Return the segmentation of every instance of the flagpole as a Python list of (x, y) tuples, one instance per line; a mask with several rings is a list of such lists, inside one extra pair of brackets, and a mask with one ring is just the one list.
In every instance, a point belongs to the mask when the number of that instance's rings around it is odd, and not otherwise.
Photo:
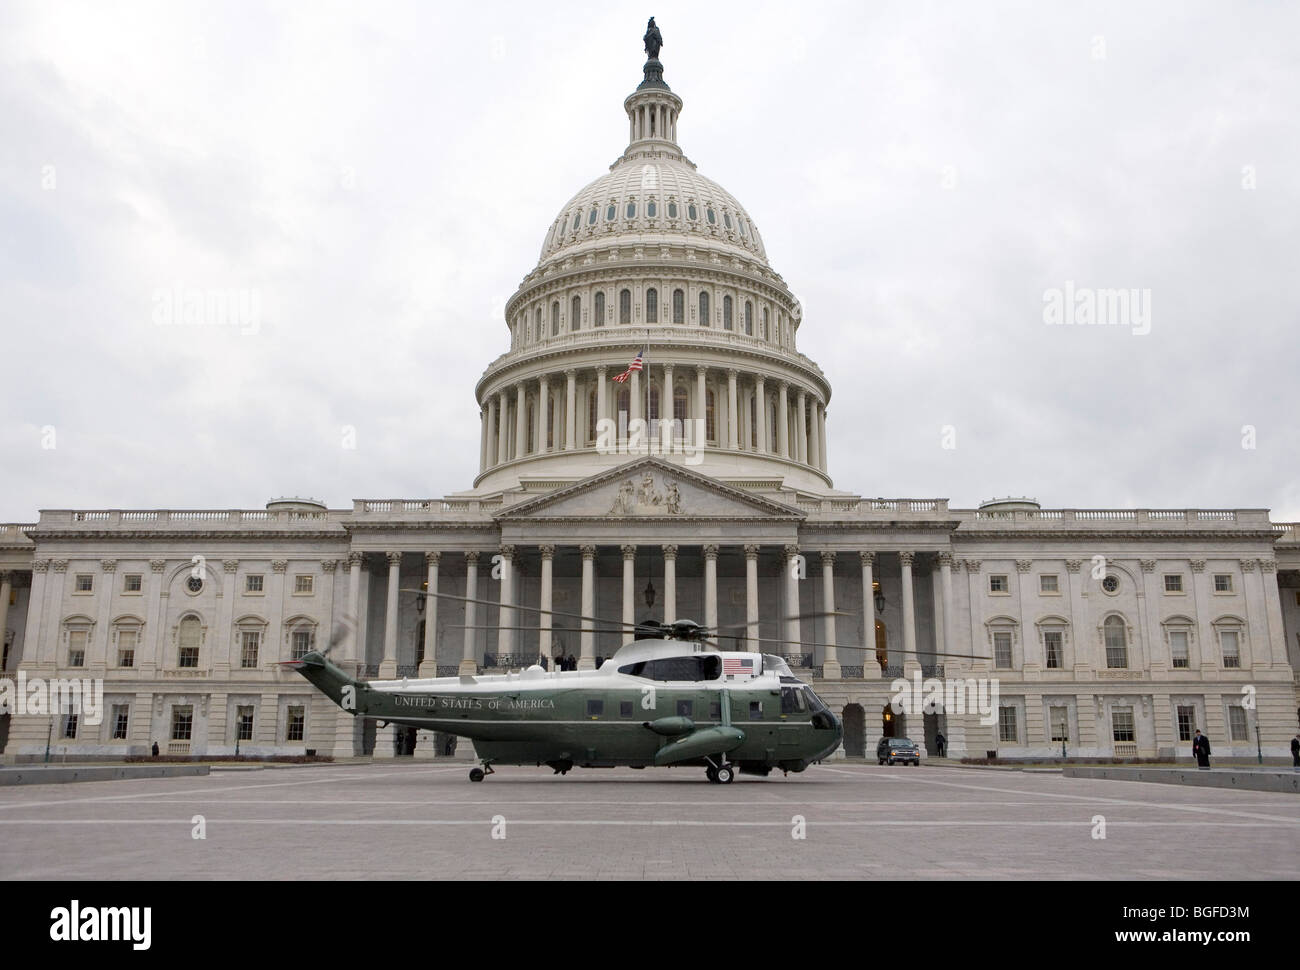
[(647, 332), (645, 350), (642, 360), (643, 367), (642, 367), (645, 380), (645, 409), (647, 444), (647, 454), (650, 454), (650, 410), (649, 406), (650, 394), (650, 373), (648, 365), (648, 348), (650, 336), (650, 330), (647, 326)]

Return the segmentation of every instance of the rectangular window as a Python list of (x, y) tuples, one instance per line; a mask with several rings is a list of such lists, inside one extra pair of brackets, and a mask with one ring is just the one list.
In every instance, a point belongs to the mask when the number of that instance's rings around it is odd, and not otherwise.
[(1168, 574), (1164, 576), (1164, 589), (1166, 593), (1183, 593), (1183, 578), (1181, 574)]
[(250, 706), (239, 706), (237, 710), (236, 722), (237, 740), (244, 741), (249, 741), (253, 739), (254, 708)]
[(620, 701), (620, 717), (630, 717), (634, 716), (634, 706), (632, 701)]
[(1245, 708), (1240, 705), (1231, 705), (1228, 707), (1230, 740), (1236, 742), (1249, 740), (1247, 716)]
[(1233, 590), (1233, 578), (1231, 574), (1215, 574), (1213, 578), (1214, 586), (1215, 593), (1231, 593)]
[(295, 631), (292, 635), (292, 650), (291, 659), (296, 660), (300, 660), (311, 649), (312, 641), (312, 633), (309, 631)]
[(314, 576), (306, 574), (300, 574), (295, 576), (295, 583), (294, 594), (312, 594), (314, 586)]
[(1009, 592), (1008, 576), (1004, 574), (1000, 575), (990, 575), (989, 580), (989, 592), (993, 594), (1004, 594)]
[(82, 667), (85, 663), (85, 653), (88, 634), (83, 630), (74, 630), (69, 632), (69, 667)]
[(1059, 593), (1059, 577), (1054, 574), (1046, 574), (1040, 576), (1040, 593), (1045, 594), (1055, 594)]
[(994, 632), (995, 667), (1002, 669), (1010, 669), (1012, 665), (1012, 636), (1010, 632)]
[(305, 707), (288, 707), (287, 712), (286, 741), (304, 741), (305, 717)]
[(244, 630), (241, 634), (241, 667), (246, 669), (258, 667), (258, 657), (260, 648), (261, 632)]
[(763, 704), (759, 701), (751, 701), (749, 704), (749, 719), (755, 721), (763, 719)]
[(1192, 741), (1195, 728), (1195, 709), (1191, 706), (1177, 706), (1177, 719), (1178, 737), (1180, 741)]
[(1044, 640), (1046, 669), (1061, 669), (1063, 665), (1063, 632), (1058, 630), (1044, 631)]
[(1172, 663), (1173, 668), (1178, 669), (1189, 668), (1188, 632), (1184, 630), (1176, 630), (1169, 633)]
[(1017, 722), (1017, 713), (1015, 707), (999, 707), (999, 741), (1014, 742), (1018, 741)]
[(676, 713), (678, 716), (689, 717), (693, 716), (693, 701), (689, 700), (678, 700), (676, 703)]
[(199, 650), (198, 646), (181, 646), (179, 651), (178, 660), (178, 666), (182, 668), (198, 668)]
[(264, 590), (264, 576), (261, 574), (250, 574), (245, 577), (245, 593), (262, 593)]
[(118, 666), (124, 668), (134, 668), (134, 656), (138, 641), (138, 631), (134, 629), (121, 629), (118, 634)]
[(136, 593), (142, 591), (142, 574), (125, 574), (123, 590), (126, 593)]
[(1238, 631), (1220, 631), (1220, 642), (1224, 668), (1240, 668), (1239, 637)]
[(63, 726), (63, 737), (66, 739), (75, 739), (77, 733), (79, 714), (66, 714)]
[(709, 701), (709, 720), (720, 720), (721, 716), (721, 705), (719, 701)]
[(185, 705), (172, 707), (172, 726), (171, 741), (191, 741), (193, 714), (193, 709), (191, 705)]
[(93, 591), (93, 576), (90, 574), (77, 574), (75, 577), (75, 591), (79, 593), (87, 593)]
[(1135, 742), (1133, 711), (1129, 710), (1117, 710), (1112, 712), (1112, 728), (1113, 742)]
[(128, 736), (129, 716), (129, 706), (125, 704), (112, 705), (113, 728), (112, 738), (125, 740)]
[(1051, 733), (1051, 740), (1055, 742), (1068, 741), (1068, 708), (1063, 706), (1054, 706), (1049, 708), (1049, 721)]
[(586, 703), (586, 712), (588, 717), (595, 717), (602, 716), (604, 712), (604, 701), (601, 699), (588, 699)]

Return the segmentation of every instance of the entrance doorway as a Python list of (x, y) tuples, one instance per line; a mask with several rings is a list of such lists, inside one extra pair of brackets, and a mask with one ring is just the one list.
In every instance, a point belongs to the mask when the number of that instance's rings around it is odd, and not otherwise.
[(3, 753), (6, 747), (10, 729), (11, 715), (7, 713), (0, 716), (0, 754)]
[(396, 726), (394, 736), (395, 749), (394, 754), (398, 757), (414, 756), (418, 733), (418, 728), (407, 726)]
[(882, 621), (877, 620), (875, 624), (875, 635), (876, 659), (883, 670), (888, 664), (887, 639), (887, 631), (885, 626)]
[(904, 737), (902, 721), (902, 717), (894, 713), (890, 704), (886, 704), (882, 711), (882, 737), (889, 738)]
[(844, 734), (843, 740), (846, 757), (865, 757), (865, 712), (861, 705), (854, 703), (850, 703), (843, 708), (842, 717)]

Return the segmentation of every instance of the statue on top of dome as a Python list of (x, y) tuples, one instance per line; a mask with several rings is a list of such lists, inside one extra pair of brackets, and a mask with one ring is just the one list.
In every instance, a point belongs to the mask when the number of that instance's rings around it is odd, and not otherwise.
[(643, 39), (646, 53), (650, 59), (657, 59), (663, 44), (662, 34), (656, 25), (654, 17), (650, 17), (648, 23), (648, 27)]

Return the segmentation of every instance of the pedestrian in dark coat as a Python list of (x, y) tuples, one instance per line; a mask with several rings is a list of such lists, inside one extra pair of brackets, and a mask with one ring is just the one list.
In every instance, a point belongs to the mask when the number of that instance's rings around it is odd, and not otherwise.
[(152, 744), (151, 752), (153, 757), (156, 758), (159, 756), (160, 750), (158, 743), (155, 740)]
[(1293, 768), (1300, 771), (1300, 731), (1292, 739), (1290, 743), (1290, 748), (1293, 760)]
[(1200, 769), (1208, 770), (1210, 768), (1209, 757), (1211, 752), (1210, 743), (1207, 737), (1197, 730), (1193, 738), (1192, 753), (1197, 762)]
[(935, 739), (937, 752), (937, 756), (944, 757), (946, 748), (946, 737), (941, 733), (937, 733)]

